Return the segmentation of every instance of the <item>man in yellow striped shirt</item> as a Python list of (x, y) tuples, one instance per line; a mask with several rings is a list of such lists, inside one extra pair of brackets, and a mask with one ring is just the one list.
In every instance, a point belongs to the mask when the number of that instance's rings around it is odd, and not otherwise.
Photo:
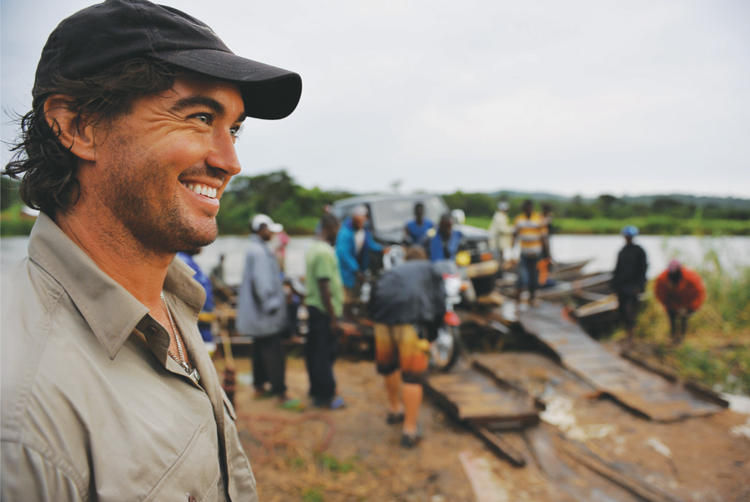
[(521, 255), (518, 268), (517, 299), (520, 305), (521, 293), (526, 288), (529, 292), (529, 303), (533, 305), (535, 292), (538, 286), (538, 272), (537, 265), (541, 257), (549, 253), (546, 222), (539, 214), (533, 211), (533, 202), (528, 198), (522, 205), (522, 214), (515, 218), (514, 223), (513, 246), (515, 246), (516, 241), (520, 241)]

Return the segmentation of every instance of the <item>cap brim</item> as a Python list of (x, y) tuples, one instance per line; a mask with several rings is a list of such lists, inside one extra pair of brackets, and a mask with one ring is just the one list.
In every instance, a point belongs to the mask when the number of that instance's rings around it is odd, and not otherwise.
[(231, 53), (209, 49), (194, 49), (192, 50), (164, 51), (151, 54), (157, 59), (200, 74), (238, 83), (243, 97), (246, 115), (254, 118), (274, 120), (286, 117), (294, 111), (300, 99), (302, 86), (301, 77), (296, 73), (240, 57)]
[(269, 230), (274, 233), (278, 233), (282, 231), (283, 231), (283, 225), (278, 223), (272, 223), (274, 224), (269, 225)]

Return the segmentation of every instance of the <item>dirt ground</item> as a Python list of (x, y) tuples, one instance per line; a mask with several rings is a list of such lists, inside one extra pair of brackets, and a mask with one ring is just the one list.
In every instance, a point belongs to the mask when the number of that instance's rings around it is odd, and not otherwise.
[[(334, 411), (309, 408), (302, 413), (278, 409), (274, 400), (254, 400), (248, 380), (250, 365), (248, 358), (237, 358), (240, 386), (235, 397), (240, 434), (253, 466), (262, 502), (288, 501), (327, 502), (344, 501), (572, 501), (632, 501), (647, 500), (593, 472), (566, 453), (580, 444), (623, 472), (653, 488), (663, 500), (706, 501), (750, 501), (750, 417), (727, 410), (709, 417), (695, 418), (669, 424), (657, 424), (631, 414), (610, 400), (591, 397), (591, 388), (544, 356), (527, 353), (494, 354), (512, 382), (547, 405), (541, 424), (524, 432), (509, 432), (502, 436), (527, 458), (527, 466), (518, 469), (493, 454), (469, 429), (454, 421), (427, 397), (419, 418), (425, 433), (424, 441), (412, 451), (399, 447), (400, 428), (385, 424), (385, 390), (372, 362), (339, 360), (335, 367), (339, 390), (348, 407)], [(292, 357), (288, 360), (287, 381), (291, 396), (300, 397), (307, 403), (308, 382), (302, 358)]]

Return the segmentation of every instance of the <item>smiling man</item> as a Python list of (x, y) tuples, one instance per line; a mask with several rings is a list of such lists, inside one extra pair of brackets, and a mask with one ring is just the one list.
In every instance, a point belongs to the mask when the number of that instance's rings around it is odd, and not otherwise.
[(21, 196), (27, 204), (42, 211), (29, 240), (29, 257), (9, 270), (2, 281), (2, 497), (6, 501), (257, 500), (254, 477), (237, 435), (234, 409), (226, 398), (197, 329), (197, 318), (205, 297), (190, 268), (174, 258), (175, 253), (204, 246), (216, 239), (219, 201), (231, 177), (241, 170), (233, 145), (244, 118), (279, 119), (292, 113), (302, 92), (300, 75), (235, 56), (207, 25), (179, 11), (140, 0), (109, 0), (74, 14), (54, 29), (42, 53), (33, 90), (33, 109), (23, 118), (21, 135), (5, 173), (22, 179)]

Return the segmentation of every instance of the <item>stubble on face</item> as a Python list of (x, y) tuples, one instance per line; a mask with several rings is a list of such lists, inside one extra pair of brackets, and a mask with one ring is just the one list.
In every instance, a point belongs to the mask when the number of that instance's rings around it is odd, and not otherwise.
[[(147, 147), (135, 144), (128, 137), (111, 138), (118, 162), (108, 168), (98, 191), (103, 204), (110, 210), (116, 221), (139, 242), (145, 251), (157, 254), (171, 254), (207, 246), (215, 240), (218, 234), (218, 227), (214, 217), (204, 219), (200, 222), (191, 221), (178, 193), (182, 188), (170, 175), (170, 166), (165, 166), (149, 156)], [(183, 174), (203, 173), (213, 177), (224, 177), (205, 164), (189, 168)]]

